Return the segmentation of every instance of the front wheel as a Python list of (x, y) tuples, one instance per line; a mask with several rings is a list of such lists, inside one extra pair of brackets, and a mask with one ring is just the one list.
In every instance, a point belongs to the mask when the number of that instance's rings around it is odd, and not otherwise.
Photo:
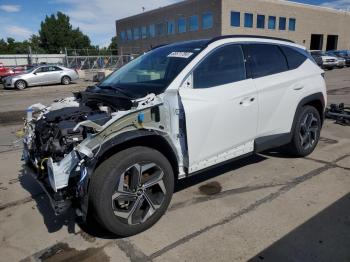
[(15, 84), (15, 86), (17, 89), (22, 90), (26, 88), (27, 86), (26, 82), (22, 80), (18, 80)]
[(321, 120), (320, 115), (318, 111), (315, 107), (311, 106), (306, 106), (302, 108), (301, 113), (297, 116), (297, 120), (293, 135), (292, 140), (288, 147), (288, 152), (294, 155), (303, 157), (311, 154), (314, 150), (318, 142), (320, 137), (321, 125)]
[(130, 236), (141, 232), (147, 229), (157, 222), (165, 212), (170, 202), (173, 193), (174, 185), (174, 176), (172, 168), (166, 157), (158, 151), (147, 147), (134, 147), (119, 152), (103, 162), (95, 171), (91, 179), (90, 198), (97, 220), (108, 230), (120, 236)]

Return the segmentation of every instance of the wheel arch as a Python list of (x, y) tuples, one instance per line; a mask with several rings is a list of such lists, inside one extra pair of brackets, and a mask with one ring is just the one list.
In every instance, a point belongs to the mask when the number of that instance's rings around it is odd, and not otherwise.
[(61, 80), (62, 83), (64, 77), (68, 77), (70, 80), (71, 82), (72, 79), (69, 75), (66, 74), (62, 75)]
[(140, 130), (123, 133), (110, 140), (106, 143), (104, 143), (99, 151), (95, 161), (93, 171), (105, 160), (111, 156), (127, 148), (138, 146), (143, 146), (151, 148), (157, 150), (163, 154), (169, 161), (173, 169), (174, 174), (176, 180), (178, 173), (178, 161), (175, 149), (168, 140), (167, 138), (157, 132), (154, 131)]
[(300, 113), (303, 107), (308, 105), (316, 108), (320, 115), (321, 121), (321, 125), (323, 125), (325, 115), (325, 101), (323, 93), (319, 92), (318, 92), (305, 97), (300, 101), (297, 107), (295, 112), (292, 126), (291, 133), (293, 133), (296, 125), (297, 117)]
[(86, 163), (86, 166), (88, 170), (88, 174), (87, 179), (84, 179), (81, 189), (79, 194), (81, 199), (81, 209), (83, 217), (83, 221), (87, 219), (88, 210), (90, 209), (90, 201), (89, 197), (90, 193), (90, 184), (92, 176), (97, 167), (105, 160), (111, 156), (127, 148), (137, 146), (143, 146), (152, 148), (162, 153), (169, 161), (172, 167), (174, 174), (174, 180), (176, 180), (178, 176), (178, 161), (175, 148), (173, 146), (166, 137), (159, 133), (155, 131), (141, 130), (136, 130), (123, 133), (103, 144), (98, 152), (97, 156), (93, 158), (93, 160)]
[(16, 87), (17, 82), (22, 81), (25, 83), (26, 87), (28, 87), (29, 86), (27, 81), (23, 79), (19, 79), (15, 81), (14, 86)]

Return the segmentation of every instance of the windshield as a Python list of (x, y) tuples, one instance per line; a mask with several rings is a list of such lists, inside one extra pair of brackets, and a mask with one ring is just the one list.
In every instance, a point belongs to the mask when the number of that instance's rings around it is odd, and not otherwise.
[(141, 98), (151, 93), (158, 94), (162, 93), (174, 79), (195, 56), (200, 52), (207, 41), (203, 40), (196, 41), (186, 42), (183, 43), (168, 45), (154, 49), (130, 62), (118, 70), (113, 73), (100, 83), (98, 87), (102, 89), (114, 89), (132, 98)]

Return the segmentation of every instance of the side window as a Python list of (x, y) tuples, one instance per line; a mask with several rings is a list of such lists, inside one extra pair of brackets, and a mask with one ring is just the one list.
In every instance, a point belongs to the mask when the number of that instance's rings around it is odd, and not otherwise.
[(279, 73), (283, 72), (288, 70), (288, 65), (285, 56), (277, 45), (261, 44), (248, 44), (246, 47), (249, 53), (249, 55), (252, 65), (252, 74), (253, 78), (257, 78)]
[(293, 49), (289, 47), (284, 46), (280, 46), (287, 59), (289, 68), (291, 70), (298, 68), (301, 64), (303, 64), (307, 57), (296, 50)]
[(41, 67), (37, 69), (35, 73), (41, 73), (48, 72), (48, 67)]
[(243, 51), (240, 45), (228, 45), (219, 48), (207, 56), (193, 72), (193, 88), (208, 88), (222, 85), (239, 81), (246, 79), (246, 74)]

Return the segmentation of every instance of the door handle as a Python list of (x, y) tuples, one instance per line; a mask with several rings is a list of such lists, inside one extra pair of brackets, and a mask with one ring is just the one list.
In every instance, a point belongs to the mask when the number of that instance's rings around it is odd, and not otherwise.
[(297, 85), (296, 85), (292, 88), (295, 90), (301, 90), (305, 87), (303, 85), (299, 84)]

